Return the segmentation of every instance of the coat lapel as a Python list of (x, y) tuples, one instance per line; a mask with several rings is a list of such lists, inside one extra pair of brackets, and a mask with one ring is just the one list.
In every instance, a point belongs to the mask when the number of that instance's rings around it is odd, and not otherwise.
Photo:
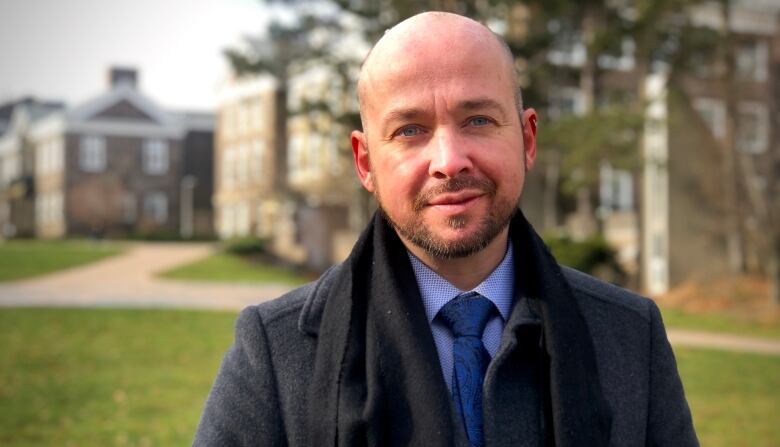
[(516, 280), (538, 308), (541, 315), (543, 343), (549, 363), (549, 393), (551, 416), (555, 441), (557, 446), (605, 446), (609, 444), (611, 424), (611, 411), (602, 393), (594, 348), (590, 335), (579, 305), (560, 268), (542, 241), (521, 213), (511, 223), (510, 231), (516, 248)]
[[(409, 440), (424, 440), (430, 445), (451, 443), (453, 434), (451, 410), (431, 335), (421, 307), (417, 286), (400, 242), (384, 220), (377, 216), (371, 229), (364, 234), (347, 263), (332, 275), (330, 290), (315, 294), (320, 298), (307, 304), (301, 316), (301, 330), (319, 337), (315, 374), (310, 396), (316, 404), (310, 414), (311, 444), (327, 445), (320, 441), (338, 439), (338, 445), (349, 445), (348, 439), (371, 445), (385, 445), (389, 432), (400, 432), (411, 423), (414, 433)], [(527, 438), (528, 431), (541, 426), (538, 439), (545, 439), (545, 433), (553, 433), (555, 446), (605, 446), (609, 444), (611, 412), (602, 393), (592, 340), (578, 304), (558, 265), (520, 212), (512, 221), (510, 231), (515, 249), (516, 288), (524, 298), (517, 301), (506, 327), (501, 349), (486, 375), (495, 381), (485, 384), (488, 395), (502, 397), (486, 404), (486, 439), (491, 446), (524, 445), (516, 439)], [(518, 358), (539, 366), (519, 373), (538, 380), (536, 396), (513, 386), (518, 384)], [(549, 402), (548, 410), (518, 424), (517, 414), (536, 411)], [(395, 297), (390, 303), (374, 303), (369, 310), (366, 301), (380, 296)], [(386, 317), (388, 311), (413, 317), (399, 320)], [(386, 338), (387, 333), (398, 335), (394, 340)], [(364, 326), (367, 317), (374, 321)], [(422, 398), (428, 402), (419, 407)]]

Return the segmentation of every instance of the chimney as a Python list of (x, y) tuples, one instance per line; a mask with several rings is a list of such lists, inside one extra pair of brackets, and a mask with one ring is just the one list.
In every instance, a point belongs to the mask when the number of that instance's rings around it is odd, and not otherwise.
[(111, 67), (109, 73), (109, 82), (112, 89), (124, 85), (129, 86), (133, 88), (137, 88), (137, 70), (133, 68), (123, 67)]

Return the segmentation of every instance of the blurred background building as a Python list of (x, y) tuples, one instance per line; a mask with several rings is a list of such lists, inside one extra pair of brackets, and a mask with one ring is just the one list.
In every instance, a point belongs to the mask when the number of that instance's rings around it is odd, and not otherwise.
[(263, 27), (224, 51), (231, 72), (218, 88), (214, 114), (168, 111), (140, 92), (135, 69), (111, 68), (108, 89), (92, 100), (70, 107), (56, 102), (22, 98), (0, 105), (0, 220), (3, 237), (94, 235), (113, 237), (154, 234), (181, 237), (260, 238), (273, 255), (317, 271), (345, 257), (375, 207), (353, 174), (349, 131), (361, 127), (354, 88), (359, 67), (372, 42), (400, 19), (424, 10), (449, 10), (478, 19), (506, 38), (515, 57), (526, 104), (540, 112), (539, 163), (529, 177), (521, 208), (551, 245), (576, 249), (575, 266), (657, 295), (689, 279), (748, 272), (765, 275), (780, 285), (780, 114), (780, 2), (769, 0), (647, 2), (423, 1), (296, 1), (258, 3), (267, 13)]
[(2, 182), (5, 186), (2, 222), (5, 237), (29, 235), (45, 238), (74, 236), (113, 237), (177, 235), (187, 238), (210, 236), (213, 231), (211, 206), (213, 142), (213, 118), (210, 114), (164, 111), (137, 89), (137, 71), (127, 68), (111, 68), (108, 74), (108, 88), (105, 93), (73, 108), (30, 100), (25, 100), (4, 106), (13, 110), (11, 124), (2, 136), (3, 157)]

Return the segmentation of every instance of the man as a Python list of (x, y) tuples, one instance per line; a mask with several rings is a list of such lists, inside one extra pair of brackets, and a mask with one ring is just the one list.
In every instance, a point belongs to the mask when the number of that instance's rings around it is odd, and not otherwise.
[(326, 272), (319, 280), (278, 299), (244, 310), (237, 321), (235, 344), (227, 354), (207, 402), (194, 445), (258, 445), (571, 446), (698, 445), (673, 356), (656, 306), (650, 301), (557, 264), (517, 208), (526, 174), (535, 161), (536, 114), (532, 108), (523, 111), (511, 57), (504, 43), (481, 24), (460, 16), (433, 12), (411, 17), (386, 33), (366, 59), (357, 84), (364, 130), (352, 134), (353, 155), (360, 181), (376, 198), (381, 208), (344, 263)]

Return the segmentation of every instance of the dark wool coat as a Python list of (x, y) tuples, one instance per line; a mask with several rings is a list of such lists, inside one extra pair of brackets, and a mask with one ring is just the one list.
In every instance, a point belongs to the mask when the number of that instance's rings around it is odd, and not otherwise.
[[(489, 366), (485, 381), (485, 429), (487, 445), (515, 445), (694, 446), (698, 445), (676, 364), (658, 309), (652, 301), (579, 272), (555, 265), (546, 267), (558, 271), (539, 286), (540, 291), (565, 288), (568, 301), (540, 310), (532, 299), (519, 295), (503, 334), (501, 348)], [(331, 441), (310, 440), (312, 408), (321, 408), (323, 402), (309, 402), (324, 305), (349, 267), (342, 264), (329, 270), (318, 280), (276, 299), (244, 310), (237, 320), (235, 342), (227, 353), (207, 401), (195, 439), (195, 446), (268, 446), (331, 445)], [(512, 233), (516, 249), (516, 271), (528, 270), (524, 253), (535, 251), (532, 256), (548, 256), (544, 247), (524, 247), (516, 228)], [(435, 397), (426, 395), (388, 396), (396, 400), (414, 402)], [(453, 445), (468, 445), (462, 429), (449, 438)], [(541, 244), (531, 229), (528, 244)], [(426, 367), (440, 367), (437, 357)], [(432, 337), (417, 342), (432, 345)], [(445, 387), (435, 386), (430, 393), (440, 392)], [(396, 439), (416, 439), (405, 435)]]

